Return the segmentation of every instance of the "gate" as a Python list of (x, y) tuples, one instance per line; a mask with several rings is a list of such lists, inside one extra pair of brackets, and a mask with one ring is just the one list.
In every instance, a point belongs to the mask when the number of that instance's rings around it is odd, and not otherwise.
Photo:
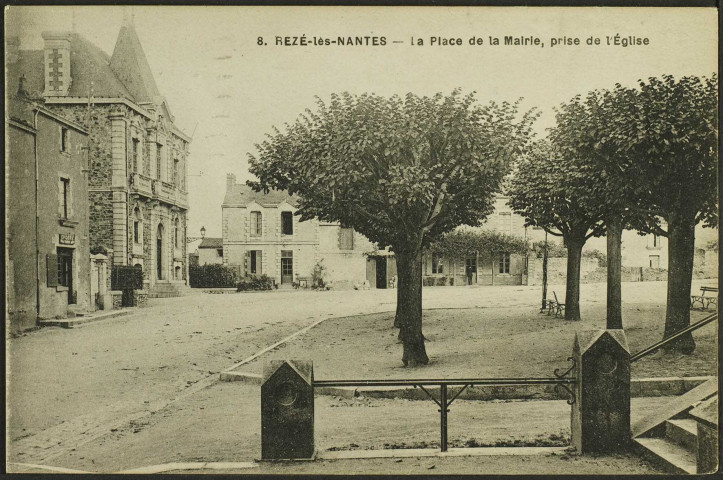
[(143, 286), (143, 280), (142, 267), (138, 266), (116, 266), (114, 265), (111, 270), (111, 290), (122, 290), (122, 307), (129, 307), (135, 306), (135, 302), (134, 289), (142, 290)]
[[(553, 385), (556, 392), (566, 394), (571, 408), (571, 444), (580, 453), (609, 453), (626, 449), (630, 442), (630, 357), (624, 332), (620, 330), (599, 330), (576, 333), (572, 356), (567, 359), (573, 364), (563, 372), (556, 368), (552, 377), (523, 378), (402, 379), (324, 380), (314, 380), (312, 362), (302, 360), (286, 360), (270, 364), (264, 368), (261, 396), (262, 412), (262, 425), (276, 425), (280, 428), (262, 428), (262, 445), (272, 445), (282, 441), (288, 444), (282, 452), (262, 451), (262, 460), (312, 458), (306, 453), (313, 452), (314, 408), (300, 398), (307, 398), (305, 392), (324, 387), (402, 386), (419, 388), (440, 408), (440, 452), (448, 452), (448, 419), (449, 407), (470, 386), (536, 386)], [(428, 390), (429, 386), (439, 386), (439, 399)], [(450, 387), (459, 388), (450, 397)], [(298, 442), (304, 442), (304, 448), (299, 448)]]

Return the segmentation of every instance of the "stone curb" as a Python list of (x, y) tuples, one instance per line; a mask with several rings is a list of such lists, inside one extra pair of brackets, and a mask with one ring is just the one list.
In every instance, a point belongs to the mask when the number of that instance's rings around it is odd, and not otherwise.
[(40, 320), (38, 323), (42, 326), (58, 326), (64, 328), (72, 328), (86, 324), (130, 314), (131, 310), (127, 309), (123, 309), (100, 314), (96, 315), (84, 316), (62, 319), (56, 319)]
[[(459, 395), (459, 399), (488, 401), (493, 400), (548, 400), (567, 399), (567, 393), (563, 390), (559, 392), (554, 390), (555, 385), (533, 385), (529, 386), (481, 386), (469, 387)], [(695, 387), (714, 377), (710, 376), (700, 376), (696, 377), (666, 377), (635, 379), (631, 379), (631, 398), (643, 397), (674, 396), (681, 395)], [(322, 387), (314, 389), (317, 394), (339, 396), (345, 398), (352, 398), (358, 396), (373, 398), (424, 400), (428, 398), (427, 394), (419, 388), (381, 387)], [(261, 375), (253, 373), (239, 372), (222, 372), (220, 381), (237, 381), (255, 385), (261, 385)], [(449, 395), (453, 396), (459, 391), (460, 387), (449, 387)], [(439, 392), (439, 387), (424, 387), (431, 393)]]

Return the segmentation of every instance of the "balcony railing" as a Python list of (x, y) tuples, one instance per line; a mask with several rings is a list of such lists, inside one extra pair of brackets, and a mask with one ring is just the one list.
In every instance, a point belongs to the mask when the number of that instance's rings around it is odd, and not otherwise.
[(155, 199), (184, 208), (188, 208), (188, 194), (169, 183), (153, 179), (137, 173), (131, 174), (131, 183), (132, 191), (136, 192), (151, 198)]

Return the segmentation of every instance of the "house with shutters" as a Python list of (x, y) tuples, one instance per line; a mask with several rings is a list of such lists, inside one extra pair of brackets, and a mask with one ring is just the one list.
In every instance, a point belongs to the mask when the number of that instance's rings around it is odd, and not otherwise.
[(6, 326), (9, 331), (22, 331), (36, 326), (37, 320), (65, 317), (76, 309), (85, 310), (91, 305), (90, 276), (91, 272), (88, 231), (88, 201), (87, 132), (84, 127), (44, 107), (42, 99), (29, 99), (21, 83), (18, 94), (7, 97), (6, 134), (5, 230), (6, 252)]
[(176, 126), (169, 105), (159, 91), (132, 21), (129, 15), (120, 30), (111, 56), (75, 32), (43, 32), (44, 49), (24, 50), (14, 38), (8, 42), (6, 52), (7, 88), (14, 91), (22, 77), (26, 91), (44, 100), (44, 108), (81, 126), (88, 131), (88, 168), (89, 234), (90, 252), (108, 255), (112, 266), (137, 266), (143, 269), (144, 288), (153, 296), (175, 296), (186, 289), (187, 273), (186, 230), (188, 207), (186, 184), (187, 161), (190, 138)]
[(346, 228), (337, 223), (326, 222), (316, 219), (300, 222), (296, 214), (297, 198), (284, 192), (272, 191), (266, 194), (254, 191), (243, 183), (237, 183), (235, 175), (228, 174), (224, 201), (222, 205), (222, 255), (224, 264), (237, 268), (241, 275), (269, 275), (281, 287), (291, 286), (296, 283), (311, 285), (311, 275), (317, 263), (324, 267), (324, 279), (339, 288), (361, 285), (367, 280), (367, 263), (373, 261), (366, 255), (376, 250), (374, 244), (351, 228)]

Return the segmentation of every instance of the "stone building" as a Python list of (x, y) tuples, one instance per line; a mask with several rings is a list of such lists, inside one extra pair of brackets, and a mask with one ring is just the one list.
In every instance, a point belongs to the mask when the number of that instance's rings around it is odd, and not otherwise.
[[(513, 253), (502, 253), (493, 255), (488, 252), (476, 252), (476, 254), (467, 256), (463, 258), (443, 258), (430, 254), (426, 254), (423, 259), (423, 276), (435, 279), (435, 283), (439, 285), (448, 285), (452, 284), (457, 286), (470, 284), (491, 285), (521, 285), (527, 283), (527, 256)], [(489, 215), (484, 224), (479, 227), (460, 226), (460, 229), (475, 231), (494, 231), (519, 238), (526, 239), (531, 243), (544, 240), (544, 230), (532, 227), (525, 227), (524, 218), (514, 213), (507, 203), (509, 197), (498, 195), (495, 200), (493, 213)]]
[(63, 117), (44, 107), (41, 101), (34, 101), (24, 96), (24, 90), (21, 84), (20, 94), (7, 98), (5, 183), (6, 259), (6, 319), (9, 332), (35, 327), (37, 320), (65, 317), (76, 310), (85, 311), (92, 307), (90, 288), (90, 259), (88, 234), (87, 133), (79, 124)]
[(13, 44), (8, 67), (10, 83), (24, 74), (27, 89), (42, 96), (48, 110), (68, 118), (88, 129), (89, 159), (90, 249), (92, 253), (103, 253), (109, 256), (113, 265), (142, 266), (146, 289), (154, 296), (176, 294), (186, 286), (187, 272), (186, 231), (188, 205), (186, 186), (187, 157), (190, 138), (176, 127), (167, 102), (160, 94), (131, 19), (127, 18), (119, 32), (113, 53), (109, 56), (76, 32), (43, 32), (44, 50), (20, 50)]
[[(541, 280), (542, 259), (533, 256), (507, 253), (492, 255), (483, 251), (465, 258), (441, 258), (435, 255), (425, 255), (423, 262), (423, 275), (434, 279), (436, 285), (465, 285), (469, 284), (494, 285), (526, 285), (539, 284)], [(624, 230), (621, 239), (622, 264), (627, 270), (623, 272), (624, 281), (640, 281), (646, 279), (665, 279), (664, 271), (668, 269), (668, 238), (651, 234), (641, 235), (636, 231)], [(545, 241), (545, 231), (538, 227), (525, 227), (525, 218), (513, 212), (508, 204), (509, 196), (498, 195), (495, 200), (494, 210), (480, 227), (462, 226), (458, 228), (476, 231), (494, 231), (527, 240), (530, 244)], [(696, 228), (696, 247), (694, 275), (699, 278), (717, 277), (718, 256), (717, 251), (717, 230), (704, 228), (699, 224)], [(566, 258), (550, 259), (551, 281), (564, 282), (566, 271)], [(607, 248), (605, 236), (588, 239), (583, 248), (583, 255), (596, 250), (605, 256)], [(583, 257), (582, 268), (584, 274), (599, 270), (597, 259)], [(548, 242), (561, 246), (563, 242), (561, 237), (548, 235)], [(604, 275), (598, 272), (590, 281), (604, 281)]]
[(374, 251), (374, 245), (362, 235), (350, 228), (345, 228), (336, 223), (323, 222), (316, 219), (300, 222), (296, 212), (296, 198), (283, 192), (272, 191), (267, 194), (256, 192), (244, 184), (237, 184), (235, 175), (229, 174), (227, 178), (226, 193), (222, 207), (223, 255), (224, 264), (238, 267), (242, 275), (258, 275), (265, 274), (273, 278), (279, 286), (290, 286), (297, 282), (311, 284), (311, 276), (316, 264), (324, 266), (324, 280), (340, 287), (363, 284), (367, 277), (367, 253)]

